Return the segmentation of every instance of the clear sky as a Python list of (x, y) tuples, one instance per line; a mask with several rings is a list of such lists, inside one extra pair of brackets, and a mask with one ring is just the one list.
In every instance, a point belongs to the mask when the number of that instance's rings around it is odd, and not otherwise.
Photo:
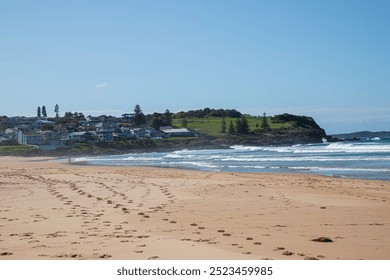
[(110, 114), (118, 116), (123, 113), (132, 111), (138, 103), (145, 113), (210, 108), (233, 108), (253, 115), (288, 113), (313, 116), (328, 133), (347, 132), (362, 130), (390, 130), (390, 0), (369, 0), (306, 0), (256, 0), (192, 0), (87, 1), (71, 0), (58, 1), (52, 0), (0, 0), (0, 115), (17, 115), (34, 116), (38, 106), (45, 105), (49, 115), (54, 115), (54, 105), (59, 104), (61, 116), (65, 111), (82, 112), (86, 115)]

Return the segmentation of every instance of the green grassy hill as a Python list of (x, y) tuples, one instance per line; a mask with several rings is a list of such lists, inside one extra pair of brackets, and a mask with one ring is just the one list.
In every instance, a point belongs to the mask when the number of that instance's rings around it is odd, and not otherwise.
[[(235, 118), (229, 117), (225, 118), (208, 116), (199, 118), (194, 117), (186, 118), (174, 116), (172, 123), (175, 127), (184, 127), (183, 120), (186, 119), (186, 127), (196, 131), (205, 136), (211, 137), (221, 142), (232, 143), (252, 144), (259, 145), (297, 143), (303, 143), (318, 142), (327, 137), (325, 131), (317, 125), (317, 124), (311, 117), (303, 116), (298, 116), (287, 114), (265, 117), (268, 125), (266, 129), (261, 128), (264, 121), (264, 117), (259, 117), (246, 115), (244, 116), (247, 121), (249, 129), (248, 133), (239, 133), (229, 134), (228, 131), (230, 121), (236, 127), (236, 121), (240, 118)], [(222, 134), (221, 130), (223, 119), (226, 123), (226, 132)]]
[[(207, 118), (187, 118), (187, 128), (194, 129), (200, 133), (209, 135), (217, 137), (223, 137), (227, 134), (221, 132), (222, 120), (225, 119), (226, 127), (228, 127), (231, 120), (234, 126), (237, 119), (238, 118), (205, 117)], [(295, 121), (278, 122), (272, 117), (267, 117), (267, 122), (269, 126), (269, 131), (281, 130), (285, 130), (292, 129), (297, 126), (297, 122)], [(245, 116), (248, 122), (250, 132), (262, 132), (261, 125), (263, 121), (263, 117)], [(182, 122), (182, 118), (174, 118), (172, 122), (173, 126), (178, 127), (183, 127)]]

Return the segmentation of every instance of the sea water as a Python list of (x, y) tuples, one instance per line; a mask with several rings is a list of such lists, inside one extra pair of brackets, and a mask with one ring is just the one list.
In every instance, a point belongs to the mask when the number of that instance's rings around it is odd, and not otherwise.
[(187, 149), (170, 152), (137, 153), (121, 155), (77, 158), (72, 161), (94, 165), (140, 166), (169, 167), (201, 170), (206, 171), (241, 172), (275, 172), (296, 173), (317, 174), (340, 177), (390, 180), (390, 139), (383, 139), (375, 138), (369, 140), (349, 142), (324, 143), (286, 146), (248, 146), (236, 145), (226, 149), (188, 150)]

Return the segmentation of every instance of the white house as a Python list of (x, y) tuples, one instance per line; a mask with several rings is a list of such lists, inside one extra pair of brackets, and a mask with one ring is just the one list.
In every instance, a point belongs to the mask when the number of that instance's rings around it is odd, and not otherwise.
[(144, 138), (145, 136), (145, 129), (143, 128), (136, 128), (132, 129), (133, 136), (134, 134), (137, 139)]
[(86, 141), (87, 141), (93, 138), (93, 134), (89, 132), (84, 131), (82, 132), (73, 132), (68, 135), (68, 140), (77, 142)]
[(176, 129), (174, 128), (170, 128), (168, 129), (164, 129), (162, 130), (167, 137), (190, 137), (194, 136), (194, 133), (190, 131), (186, 128), (180, 128)]
[(128, 139), (135, 138), (135, 135), (133, 134), (132, 129), (125, 127), (121, 127), (120, 129), (122, 137), (125, 137), (123, 138)]
[(17, 135), (17, 140), (19, 144), (24, 145), (40, 145), (44, 143), (44, 138), (42, 134), (36, 133), (27, 133), (20, 131), (19, 131)]
[(99, 137), (100, 141), (109, 142), (113, 142), (114, 138), (113, 135), (113, 131), (111, 130), (100, 130), (96, 132), (96, 135)]

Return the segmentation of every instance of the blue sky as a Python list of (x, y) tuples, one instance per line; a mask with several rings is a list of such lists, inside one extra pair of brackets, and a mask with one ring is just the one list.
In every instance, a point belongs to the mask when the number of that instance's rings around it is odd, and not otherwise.
[(253, 1), (202, 0), (174, 1), (123, 1), (39, 1), (1, 0), (0, 5), (0, 114), (34, 116), (38, 106), (46, 105), (49, 115), (54, 115), (54, 104), (60, 105), (60, 114), (69, 111), (95, 115), (106, 114), (119, 115), (133, 110), (138, 103), (145, 113), (210, 108), (234, 108), (244, 113), (259, 115), (265, 112), (269, 115), (285, 113), (313, 116), (328, 133), (347, 132), (361, 130), (390, 130), (390, 19), (390, 1), (329, 0), (317, 1), (289, 1), (285, 0)]

